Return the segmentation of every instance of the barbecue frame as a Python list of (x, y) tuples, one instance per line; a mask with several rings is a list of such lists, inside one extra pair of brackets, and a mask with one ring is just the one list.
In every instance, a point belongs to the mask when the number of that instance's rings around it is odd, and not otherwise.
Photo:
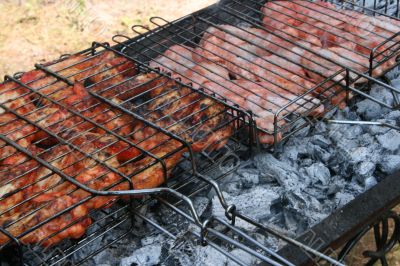
[[(400, 197), (398, 193), (400, 189), (400, 184), (398, 181), (399, 173), (396, 173), (383, 181), (370, 190), (365, 192), (339, 210), (332, 214), (323, 221), (306, 232), (296, 239), (301, 242), (312, 244), (308, 241), (311, 239), (322, 239), (323, 245), (310, 246), (321, 251), (329, 249), (338, 249), (347, 243), (347, 245), (339, 255), (341, 262), (347, 254), (347, 248), (360, 240), (360, 236), (364, 234), (368, 229), (373, 228), (382, 220), (387, 222), (387, 217), (393, 217), (391, 209), (400, 202)], [(399, 102), (397, 98), (398, 89), (393, 87), (385, 76), (380, 80), (371, 76), (373, 69), (378, 66), (391, 59), (390, 56), (377, 65), (372, 64), (377, 56), (376, 51), (387, 42), (397, 37), (400, 33), (399, 32), (376, 47), (371, 50), (370, 59), (370, 69), (365, 73), (360, 73), (347, 68), (341, 71), (347, 71), (346, 77), (355, 76), (359, 79), (364, 78), (369, 82), (362, 86), (356, 86), (348, 81), (346, 88), (387, 108), (394, 109), (398, 108)], [(152, 35), (161, 40), (165, 36), (169, 37), (168, 32), (172, 31), (177, 24), (180, 29), (186, 26), (191, 26), (196, 29), (197, 17), (207, 16), (209, 12), (212, 12), (225, 4), (232, 1), (226, 0), (203, 9), (187, 16), (171, 22), (165, 21), (167, 23), (153, 30), (147, 29), (146, 34)], [(138, 54), (143, 58), (142, 50), (149, 42), (145, 35), (142, 34), (136, 37), (127, 39), (123, 42), (119, 42), (118, 38), (127, 36), (118, 35), (113, 39), (127, 50), (127, 53)], [(288, 256), (297, 265), (307, 265), (311, 264), (316, 260), (301, 248), (293, 248), (289, 246), (277, 252), (284, 256)], [(374, 83), (389, 89), (393, 94), (396, 101), (394, 106), (389, 105), (374, 98), (363, 91), (368, 88)], [(400, 1), (397, 1), (397, 12), (396, 16), (391, 16), (373, 9), (363, 8), (373, 13), (397, 19), (398, 19), (400, 10)], [(367, 121), (358, 121), (363, 124), (370, 125), (388, 126), (397, 130), (400, 128), (389, 125)], [(381, 257), (376, 259), (384, 259), (385, 255), (391, 248), (385, 245), (381, 251)], [(387, 72), (400, 65), (399, 59), (399, 55), (396, 55), (396, 64), (385, 72)], [(357, 123), (357, 121), (332, 121), (332, 123), (341, 123), (345, 124)], [(400, 240), (397, 227), (393, 241)], [(331, 224), (339, 224), (342, 223), (346, 226), (332, 228)], [(149, 61), (150, 56), (145, 56), (144, 62)], [(378, 199), (384, 194), (386, 195), (377, 203)], [(139, 48), (133, 45), (143, 43)], [(153, 55), (159, 55), (159, 52), (153, 52)], [(353, 4), (348, 1), (344, 3)], [(386, 6), (384, 12), (388, 11)], [(132, 43), (133, 47), (129, 47)], [(387, 190), (390, 186), (391, 190)], [(252, 0), (249, 2), (256, 2)]]
[[(330, 76), (324, 76), (324, 80), (308, 90), (303, 94), (290, 101), (276, 111), (272, 111), (274, 118), (274, 130), (270, 131), (256, 126), (253, 132), (259, 131), (273, 136), (275, 149), (279, 143), (313, 122), (314, 118), (318, 118), (318, 114), (310, 119), (309, 114), (319, 106), (315, 105), (309, 109), (304, 105), (309, 102), (306, 97), (319, 89), (324, 92), (328, 92), (336, 86), (342, 86), (342, 90), (333, 92), (328, 96), (320, 98), (321, 104), (326, 106), (325, 114), (336, 107), (328, 102), (340, 92), (346, 91), (346, 98), (342, 102), (347, 101), (350, 93), (363, 96), (387, 108), (394, 109), (398, 108), (400, 102), (398, 96), (400, 89), (395, 88), (371, 76), (372, 71), (395, 56), (397, 61), (387, 72), (399, 65), (400, 47), (400, 40), (384, 51), (380, 51), (378, 55), (374, 55), (374, 52), (387, 42), (397, 37), (400, 31), (371, 50), (370, 67), (366, 73), (362, 73), (356, 70), (347, 68), (335, 62), (342, 69)], [(135, 25), (131, 29), (140, 36), (132, 38), (122, 35), (115, 35), (112, 39), (121, 46), (123, 52), (141, 62), (147, 64), (153, 59), (160, 55), (172, 45), (187, 45), (192, 48), (199, 42), (205, 29), (211, 26), (215, 27), (219, 24), (235, 25), (239, 23), (267, 31), (256, 18), (261, 16), (259, 9), (264, 1), (256, 0), (251, 0), (243, 2), (233, 1), (223, 1), (184, 17), (171, 22), (158, 17), (151, 18), (150, 20), (156, 28), (151, 30), (140, 25)], [(394, 103), (390, 105), (378, 99), (367, 94), (365, 90), (371, 87), (374, 83), (378, 84), (391, 91), (395, 99)], [(375, 65), (376, 57), (394, 46), (398, 48)], [(277, 33), (270, 33), (285, 41), (293, 42), (281, 36)], [(374, 15), (378, 14), (398, 19), (375, 10)], [(362, 85), (353, 84), (361, 80), (366, 80)], [(232, 101), (224, 100), (232, 106), (237, 106)], [(329, 58), (322, 57), (318, 55), (321, 59), (332, 62)], [(306, 108), (305, 112), (296, 112), (300, 108)], [(290, 61), (292, 59), (276, 54), (276, 55)], [(306, 51), (316, 53), (309, 49), (302, 47)], [(256, 114), (246, 111), (255, 118)], [(242, 39), (237, 35), (231, 34), (237, 38)], [(295, 111), (289, 111), (291, 107)], [(173, 58), (168, 59), (176, 62)], [(255, 94), (262, 99), (261, 95)], [(199, 76), (203, 74), (196, 72)], [(318, 95), (323, 96), (320, 91)], [(236, 65), (237, 67), (242, 68), (242, 66)], [(272, 90), (264, 87), (268, 91)], [(282, 121), (286, 124), (281, 125)]]
[[(165, 200), (158, 196), (154, 197), (199, 228), (200, 232), (194, 235), (204, 245), (208, 243), (223, 254), (242, 265), (240, 258), (236, 258), (214, 243), (214, 238), (242, 249), (262, 261), (276, 265), (281, 265), (277, 261), (288, 265), (292, 264), (238, 228), (234, 226), (236, 220), (240, 219), (259, 227), (254, 221), (237, 211), (235, 206), (227, 203), (218, 185), (215, 181), (200, 173), (197, 170), (193, 152), (191, 152), (189, 143), (165, 129), (158, 126), (140, 115), (126, 109), (101, 96), (91, 92), (92, 96), (126, 114), (130, 114), (145, 124), (181, 142), (188, 148), (189, 152), (185, 159), (192, 166), (182, 174), (189, 174), (189, 179), (203, 182), (201, 189), (210, 186), (215, 190), (221, 205), (225, 209), (227, 218), (232, 224), (217, 218), (202, 220), (198, 214), (190, 198), (177, 190), (168, 186), (151, 189), (113, 191), (109, 190), (95, 190), (77, 181), (42, 159), (27, 150), (5, 136), (0, 135), (1, 140), (27, 156), (78, 187), (90, 193), (91, 197), (98, 196), (115, 196), (156, 195), (169, 194), (179, 201), (170, 204), (170, 200)], [(136, 215), (169, 236), (174, 235), (154, 222), (145, 218), (133, 208), (131, 210), (126, 207), (134, 205), (131, 196), (129, 204), (111, 212), (102, 211), (105, 216), (101, 221), (112, 217), (115, 213), (122, 212), (121, 218), (116, 220), (111, 224), (100, 225), (102, 228), (91, 234), (86, 238), (71, 246), (67, 246), (65, 250), (60, 253), (56, 252), (50, 252), (50, 259), (45, 253), (36, 253), (37, 246), (33, 245), (28, 251), (38, 259), (38, 264), (55, 264), (74, 254), (75, 250), (79, 250), (101, 236), (124, 222), (132, 215)], [(268, 227), (269, 233), (294, 245), (305, 248), (314, 254), (335, 264), (340, 265), (335, 261), (321, 253), (312, 249), (273, 229)], [(6, 76), (6, 81), (10, 80), (33, 93), (37, 94), (53, 104), (63, 105), (44, 94), (36, 91), (27, 84), (20, 83), (20, 73), (14, 77)], [(246, 117), (237, 107), (232, 117), (233, 121), (238, 121), (239, 130), (244, 129), (252, 129), (244, 124), (252, 119)], [(94, 42), (91, 48), (78, 53), (87, 53), (93, 55), (97, 54), (96, 49), (104, 49), (118, 54), (118, 51), (108, 45)], [(232, 233), (244, 238), (247, 244), (242, 243), (214, 229), (215, 224), (223, 225), (229, 229)], [(73, 84), (69, 79), (48, 69), (48, 65), (36, 65), (37, 68), (69, 85)], [(13, 243), (16, 245), (19, 254), (24, 254), (26, 250), (19, 241), (19, 237), (14, 237), (2, 228), (2, 232), (11, 237), (9, 242), (2, 246), (2, 250), (6, 246)], [(115, 240), (90, 254), (84, 259), (76, 263), (83, 263), (108, 246), (125, 237), (132, 229), (132, 225), (127, 231), (117, 236)], [(22, 235), (26, 235), (45, 223), (58, 217), (81, 203), (81, 201), (25, 231)], [(29, 123), (33, 122), (1, 103), (1, 107)], [(57, 138), (61, 143), (69, 145), (68, 141), (64, 140), (45, 128), (39, 127), (51, 136)], [(251, 249), (248, 245), (255, 245), (268, 255), (266, 255)], [(97, 126), (123, 140), (118, 135), (100, 125)], [(89, 121), (77, 111), (70, 111), (75, 115)], [(184, 205), (185, 209), (176, 207), (176, 204)], [(188, 185), (178, 183), (177, 188)], [(246, 141), (248, 137), (242, 138), (238, 141)], [(215, 99), (216, 102), (224, 104), (221, 100)], [(19, 263), (23, 264), (22, 255)], [(122, 176), (130, 182), (129, 177)], [(69, 57), (63, 56), (61, 61)], [(203, 93), (203, 97), (211, 97)], [(225, 177), (226, 173), (217, 178)], [(211, 165), (216, 164), (211, 159)], [(95, 212), (100, 210), (92, 210), (91, 214)], [(144, 170), (151, 166), (147, 166), (141, 170)], [(236, 132), (231, 138), (235, 138)], [(193, 91), (197, 94), (202, 92)], [(213, 238), (208, 237), (213, 234)], [(192, 193), (198, 193), (198, 190)]]
[[(369, 211), (368, 213), (376, 213), (380, 215), (385, 213), (385, 211), (389, 210), (392, 206), (400, 201), (398, 194), (400, 186), (400, 182), (391, 182), (397, 179), (393, 177), (389, 177), (369, 191), (364, 193), (348, 204), (341, 210), (345, 211), (354, 208), (357, 210), (364, 210), (363, 205), (367, 204)], [(380, 216), (364, 214), (366, 215), (361, 215), (350, 220), (351, 224), (349, 227), (351, 227), (347, 232), (345, 238), (342, 233), (339, 237), (343, 237), (342, 242), (344, 242), (353, 236), (357, 234), (356, 230), (354, 228), (355, 225), (361, 225), (358, 221), (362, 220), (362, 226), (374, 224), (378, 220)], [(320, 229), (322, 228), (326, 229), (325, 225), (331, 223), (328, 221), (340, 221), (344, 222), (348, 215), (353, 214), (347, 211), (346, 215), (336, 215), (336, 213), (330, 216), (323, 222), (313, 228), (323, 236), (324, 232)], [(303, 263), (310, 262), (310, 257), (304, 257), (304, 252), (302, 249), (294, 248), (286, 248), (282, 250), (278, 253), (283, 253), (296, 251), (296, 253), (300, 257), (299, 262)], [(383, 201), (376, 204), (375, 199), (383, 195), (387, 196)], [(327, 246), (331, 246), (336, 241), (340, 241), (336, 237), (335, 239), (329, 239)], [(199, 11), (193, 14), (198, 14), (214, 7), (213, 6)], [(128, 45), (132, 40), (137, 41), (142, 37), (140, 36), (126, 42)], [(121, 45), (118, 45), (110, 48), (117, 50), (121, 49)], [(180, 21), (186, 19), (190, 20), (192, 16), (188, 16), (179, 20)], [(272, 230), (266, 227), (261, 227), (267, 231)], [(383, 203), (386, 207), (382, 211), (382, 204), (379, 203)], [(305, 237), (300, 237), (298, 240), (302, 241)], [(14, 238), (14, 240), (18, 245), (18, 240)], [(206, 185), (210, 185), (210, 182), (205, 182)], [(230, 218), (234, 220), (234, 215)], [(205, 239), (201, 239), (201, 235), (199, 235), (201, 241)], [(386, 189), (388, 188), (392, 188), (388, 191)], [(398, 173), (394, 176), (398, 177)], [(176, 210), (179, 214), (179, 209)], [(4, 231), (1, 227), (0, 230)], [(341, 214), (341, 211), (337, 212)]]

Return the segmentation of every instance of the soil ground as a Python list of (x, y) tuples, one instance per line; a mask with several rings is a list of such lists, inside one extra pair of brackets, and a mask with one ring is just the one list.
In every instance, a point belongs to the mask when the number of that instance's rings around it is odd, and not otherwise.
[(0, 5), (0, 77), (20, 71), (26, 71), (31, 69), (35, 63), (40, 63), (58, 58), (62, 54), (72, 53), (88, 47), (94, 41), (104, 42), (109, 41), (113, 35), (118, 34), (133, 36), (134, 32), (129, 28), (133, 25), (140, 24), (150, 27), (154, 27), (149, 21), (150, 17), (158, 15), (168, 20), (176, 19), (215, 2), (217, 0), (199, 0), (193, 1), (185, 0), (65, 0), (1, 0)]

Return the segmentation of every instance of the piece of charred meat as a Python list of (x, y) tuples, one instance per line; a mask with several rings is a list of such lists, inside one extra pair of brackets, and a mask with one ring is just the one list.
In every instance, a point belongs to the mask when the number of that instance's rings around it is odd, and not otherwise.
[(206, 150), (210, 151), (224, 146), (229, 138), (234, 132), (227, 113), (227, 109), (224, 105), (189, 88), (176, 83), (177, 82), (171, 80), (151, 91), (150, 94), (151, 101), (146, 107), (147, 113), (147, 117), (157, 124), (168, 130), (174, 129), (172, 132), (189, 142), (194, 152), (200, 152)]

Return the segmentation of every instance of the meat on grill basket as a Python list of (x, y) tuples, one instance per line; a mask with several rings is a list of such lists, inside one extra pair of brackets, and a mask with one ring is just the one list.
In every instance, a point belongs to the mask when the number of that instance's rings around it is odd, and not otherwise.
[[(383, 16), (372, 17), (350, 10), (339, 10), (332, 4), (322, 1), (268, 1), (261, 10), (263, 17), (263, 28), (233, 26), (228, 24), (212, 25), (205, 29), (202, 37), (196, 48), (181, 44), (174, 44), (162, 54), (150, 62), (150, 66), (168, 72), (184, 81), (193, 83), (195, 87), (201, 87), (253, 113), (258, 127), (270, 133), (259, 132), (259, 138), (262, 143), (273, 144), (275, 140), (272, 134), (275, 126), (282, 127), (286, 123), (284, 119), (278, 119), (278, 124), (274, 126), (274, 116), (282, 107), (293, 102), (289, 107), (283, 109), (279, 115), (284, 116), (290, 113), (296, 113), (316, 117), (324, 113), (324, 105), (327, 99), (333, 105), (344, 108), (346, 97), (352, 98), (351, 92), (347, 95), (340, 83), (344, 84), (344, 74), (336, 74), (345, 67), (363, 73), (367, 72), (370, 67), (371, 50), (377, 47), (373, 59), (374, 68), (371, 75), (376, 78), (396, 63), (396, 56), (380, 64), (383, 59), (391, 54), (399, 37), (386, 41), (400, 30), (400, 22)], [(299, 95), (306, 95), (301, 100), (294, 101)], [(364, 82), (363, 78), (357, 78), (354, 83)], [(333, 76), (331, 81), (323, 84), (326, 78)], [(277, 141), (282, 137), (279, 131)], [(313, 89), (312, 95), (306, 93)]]
[[(194, 152), (209, 151), (221, 148), (233, 132), (224, 105), (204, 96), (167, 78), (154, 73), (139, 73), (135, 64), (111, 52), (105, 51), (92, 56), (75, 55), (56, 63), (48, 64), (46, 68), (58, 75), (51, 75), (43, 70), (33, 70), (22, 75), (19, 81), (29, 87), (22, 86), (12, 81), (7, 81), (0, 85), (0, 98), (3, 108), (0, 114), (0, 133), (23, 148), (29, 153), (48, 163), (58, 171), (95, 190), (131, 190), (127, 177), (131, 181), (134, 189), (154, 188), (163, 184), (188, 148), (180, 139), (170, 136), (95, 96), (104, 97), (119, 105), (127, 103), (136, 96), (147, 93), (150, 100), (139, 108), (133, 104), (132, 108), (147, 114), (147, 119), (161, 128), (166, 128), (191, 145)], [(34, 243), (46, 246), (54, 245), (67, 238), (80, 238), (92, 222), (89, 213), (96, 209), (110, 207), (117, 198), (113, 196), (94, 196), (78, 187), (29, 155), (2, 141), (0, 145), (0, 225), (24, 244)], [(0, 245), (7, 243), (11, 239), (0, 233)], [(166, 177), (162, 164), (154, 158), (162, 159), (167, 167)]]
[[(225, 105), (168, 78), (154, 73), (141, 73), (132, 62), (111, 52), (103, 52), (88, 56), (79, 54), (23, 74), (18, 82), (8, 81), (0, 85), (0, 134), (16, 145), (0, 140), (0, 226), (25, 244), (54, 245), (67, 238), (80, 238), (92, 222), (89, 214), (94, 210), (111, 206), (118, 197), (94, 196), (65, 179), (65, 175), (95, 190), (119, 190), (152, 188), (162, 185), (190, 147), (195, 152), (215, 150), (223, 147), (233, 131)], [(230, 25), (213, 25), (206, 29), (197, 47), (174, 45), (150, 63), (150, 67), (156, 67), (166, 71), (197, 88), (204, 88), (207, 93), (213, 93), (253, 113), (258, 126), (268, 132), (272, 132), (276, 126), (285, 126), (284, 118), (275, 123), (275, 115), (280, 109), (282, 117), (293, 112), (314, 117), (324, 114), (326, 101), (341, 108), (345, 107), (344, 99), (348, 96), (335, 81), (341, 82), (344, 78), (339, 75), (323, 85), (318, 84), (345, 66), (363, 73), (369, 69), (370, 50), (378, 46), (375, 64), (391, 53), (392, 45), (399, 39), (385, 40), (400, 31), (400, 23), (385, 17), (372, 18), (352, 11), (342, 10), (338, 12), (333, 5), (320, 1), (268, 1), (262, 9), (264, 28), (246, 27), (241, 28)], [(379, 76), (396, 62), (394, 57), (373, 69), (372, 76)], [(259, 132), (261, 143), (271, 144), (276, 140), (270, 133)], [(0, 233), (0, 246), (11, 240), (5, 235)], [(131, 116), (125, 109), (131, 110), (139, 116)], [(165, 162), (165, 168), (156, 158)], [(159, 129), (167, 129), (170, 135)]]

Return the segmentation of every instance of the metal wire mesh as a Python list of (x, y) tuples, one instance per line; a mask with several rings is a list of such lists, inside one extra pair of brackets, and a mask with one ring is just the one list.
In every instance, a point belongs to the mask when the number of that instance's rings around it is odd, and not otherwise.
[[(157, 200), (198, 227), (193, 237), (209, 244), (239, 264), (244, 263), (226, 251), (220, 241), (236, 246), (262, 261), (277, 265), (290, 263), (234, 226), (221, 219), (211, 219), (202, 224), (189, 198), (210, 185), (221, 196), (218, 185), (202, 172), (217, 162), (210, 155), (229, 143), (241, 142), (252, 128), (252, 115), (259, 125), (265, 122), (274, 127), (258, 126), (266, 143), (277, 143), (308, 123), (308, 117), (318, 117), (334, 106), (341, 105), (349, 96), (349, 90), (363, 93), (350, 85), (358, 80), (375, 80), (363, 74), (376, 75), (375, 70), (386, 63), (393, 65), (398, 51), (397, 34), (390, 37), (372, 33), (385, 40), (376, 47), (365, 47), (372, 50), (369, 66), (348, 60), (364, 68), (346, 70), (344, 65), (325, 57), (300, 56), (305, 52), (316, 55), (312, 49), (301, 46), (299, 52), (288, 49), (294, 42), (287, 34), (266, 28), (261, 24), (260, 2), (251, 0), (243, 2), (233, 0), (205, 13), (194, 14), (190, 23), (184, 19), (171, 23), (160, 18), (150, 20), (160, 28), (115, 47), (97, 43), (91, 48), (53, 63), (35, 66), (37, 70), (13, 77), (8, 76), (0, 88), (1, 141), (0, 139), (2, 182), (0, 203), (1, 209), (1, 239), (2, 249), (15, 244), (22, 250), (21, 244), (31, 244), (36, 247), (56, 245), (68, 238), (77, 239), (49, 256), (44, 250), (35, 251), (37, 264), (57, 264), (69, 258), (79, 250), (137, 215), (158, 230), (174, 238), (174, 234), (138, 212), (131, 198), (129, 205), (114, 204), (125, 195), (134, 195), (170, 193), (178, 200), (156, 196)], [(335, 264), (330, 258), (272, 229), (254, 222), (219, 197), (230, 221), (241, 219), (273, 235)], [(113, 236), (114, 240), (87, 254), (84, 259), (73, 262), (81, 264), (130, 233), (133, 227), (128, 227)], [(232, 92), (232, 85), (243, 93), (233, 92), (243, 99), (245, 94), (253, 108), (243, 111), (243, 104), (226, 96), (226, 91)], [(216, 62), (217, 70), (209, 64), (199, 64), (193, 56)], [(213, 223), (228, 228), (231, 234), (227, 236), (214, 228)], [(167, 189), (150, 189), (164, 184), (169, 181)], [(188, 69), (189, 64), (194, 75), (181, 75)], [(253, 65), (260, 72), (247, 70), (247, 64)], [(240, 61), (230, 59), (229, 54), (240, 56)], [(158, 71), (167, 71), (177, 82)], [(293, 60), (294, 55), (311, 64)], [(278, 51), (264, 48), (265, 42)], [(91, 218), (96, 212), (101, 214), (95, 221)], [(205, 165), (195, 160), (198, 154)], [(186, 162), (190, 168), (178, 167)], [(183, 202), (188, 208), (176, 207)], [(359, 53), (361, 57), (369, 59), (367, 54)], [(268, 33), (275, 38), (269, 39), (264, 36)], [(141, 64), (150, 62), (150, 68)], [(279, 13), (288, 17), (292, 14)], [(194, 47), (200, 43), (200, 50)]]
[[(204, 174), (226, 154), (222, 150), (229, 140), (229, 147), (237, 147), (250, 130), (244, 123), (250, 120), (238, 110), (156, 73), (144, 72), (130, 61), (118, 56), (114, 49), (102, 44), (95, 44), (92, 48), (54, 63), (36, 66), (37, 70), (14, 77), (7, 76), (2, 88), (2, 123), (1, 148), (8, 151), (2, 154), (1, 163), (3, 178), (1, 203), (2, 209), (2, 253), (15, 246), (20, 250), (20, 257), (33, 265), (68, 263), (83, 264), (99, 253), (132, 233), (132, 217), (138, 216), (161, 232), (173, 237), (171, 232), (136, 211), (148, 201), (138, 205), (131, 199), (126, 203), (123, 196), (172, 194), (169, 198), (154, 197), (161, 203), (172, 209), (198, 228), (192, 235), (202, 243), (210, 245), (226, 256), (242, 265), (241, 260), (226, 250), (228, 244), (241, 249), (262, 261), (275, 265), (292, 264), (236, 227), (220, 219), (207, 220), (202, 223), (189, 197), (210, 186), (215, 190), (230, 220), (247, 219), (225, 201), (217, 183)], [(83, 257), (76, 258), (76, 254), (114, 230), (112, 240), (95, 247)], [(271, 229), (266, 232), (302, 248), (301, 244)], [(215, 223), (228, 228), (233, 235), (228, 235), (214, 228)], [(236, 168), (231, 168), (216, 178), (223, 178)], [(315, 255), (332, 260), (317, 251), (310, 249)], [(168, 182), (168, 186), (150, 189)], [(245, 242), (236, 240), (239, 235)], [(200, 155), (200, 164), (195, 160)], [(254, 244), (259, 249), (253, 250)]]
[[(124, 46), (123, 51), (154, 68), (171, 73), (172, 77), (180, 79), (185, 83), (190, 83), (196, 88), (202, 88), (253, 114), (259, 130), (259, 138), (263, 143), (270, 144), (281, 141), (309, 123), (309, 117), (314, 118), (321, 116), (335, 106), (343, 108), (353, 92), (359, 92), (363, 89), (353, 89), (349, 84), (369, 83), (377, 81), (370, 76), (379, 76), (395, 66), (399, 49), (396, 32), (384, 32), (382, 25), (378, 25), (382, 32), (376, 32), (362, 26), (362, 22), (368, 17), (359, 12), (340, 9), (318, 2), (296, 1), (297, 8), (302, 7), (297, 13), (306, 17), (299, 19), (293, 15), (294, 11), (287, 1), (277, 1), (278, 11), (267, 5), (263, 7), (266, 1), (225, 1), (207, 12), (200, 12), (171, 23), (157, 16), (150, 21), (158, 28), (150, 31), (142, 26), (133, 26), (135, 33), (141, 33), (140, 37), (132, 40), (125, 36), (117, 36), (113, 39)], [(345, 22), (358, 31), (349, 32), (336, 25)], [(263, 17), (265, 12), (272, 12), (270, 26), (263, 23)], [(368, 39), (366, 34), (372, 35), (377, 41), (365, 44), (361, 41)], [(394, 94), (399, 92), (396, 88), (390, 88)], [(295, 27), (297, 21), (303, 28)], [(379, 103), (375, 97), (367, 97)], [(328, 49), (343, 49), (334, 52)], [(373, 21), (376, 25), (380, 18)], [(322, 9), (329, 15), (323, 15)], [(388, 108), (397, 108), (394, 104)]]
[[(219, 150), (236, 131), (235, 126), (241, 127), (244, 123), (238, 121), (244, 117), (236, 112), (229, 112), (226, 106), (154, 73), (140, 73), (134, 63), (106, 49), (105, 45), (101, 51), (91, 49), (45, 66), (37, 65), (37, 70), (26, 73), (19, 77), (6, 76), (6, 81), (1, 87), (1, 150), (2, 185), (1, 204), (1, 224), (6, 233), (2, 235), (2, 247), (13, 242), (7, 235), (13, 236), (14, 240), (26, 244), (52, 246), (67, 238), (80, 238), (92, 222), (90, 214), (93, 210), (108, 208), (122, 195), (149, 194), (166, 192), (174, 194), (174, 190), (152, 189), (166, 182), (177, 164), (183, 160), (191, 161), (192, 167), (188, 172), (195, 176), (194, 152)], [(140, 110), (148, 114), (139, 114), (134, 98), (146, 90), (150, 93), (158, 89), (160, 94), (174, 92), (185, 93), (191, 97), (178, 104), (172, 96), (172, 103), (160, 101), (161, 105), (151, 105), (156, 109), (150, 109), (152, 98), (141, 96), (141, 100), (150, 99), (147, 103), (141, 102)], [(188, 113), (184, 108), (196, 108), (196, 112)], [(175, 103), (175, 110), (166, 105)], [(216, 137), (214, 131), (221, 134)]]

